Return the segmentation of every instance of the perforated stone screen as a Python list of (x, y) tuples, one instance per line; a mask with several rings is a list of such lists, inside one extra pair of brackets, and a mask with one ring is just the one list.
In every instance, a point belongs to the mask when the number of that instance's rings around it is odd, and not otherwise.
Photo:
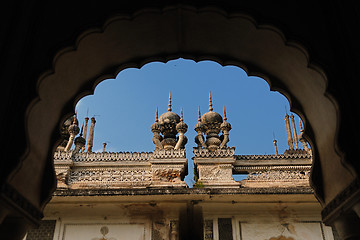
[(54, 232), (55, 230), (56, 220), (45, 220), (41, 221), (39, 228), (29, 230), (27, 234), (26, 240), (53, 240)]

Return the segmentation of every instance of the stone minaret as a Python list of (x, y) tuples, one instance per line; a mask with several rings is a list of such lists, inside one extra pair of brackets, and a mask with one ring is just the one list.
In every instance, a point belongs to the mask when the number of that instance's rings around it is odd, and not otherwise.
[(104, 142), (103, 145), (103, 153), (107, 152), (106, 151), (106, 145), (108, 144)]
[(79, 128), (76, 124), (76, 115), (75, 113), (73, 124), (69, 126), (68, 131), (70, 135), (68, 142), (64, 150), (65, 151), (69, 151), (71, 148), (73, 144), (75, 136), (79, 133), (80, 129)]
[(300, 117), (299, 119), (300, 129), (299, 140), (302, 144), (305, 151), (311, 154), (311, 148), (310, 150), (307, 144), (306, 140), (303, 136), (304, 132), (301, 121)]
[(297, 149), (299, 149), (298, 144), (299, 143), (297, 134), (295, 125), (294, 116), (292, 113), (291, 118), (292, 126), (294, 141), (296, 150)]
[[(87, 130), (88, 122), (89, 118), (87, 117), (85, 117), (85, 121), (84, 130), (83, 138), (86, 139), (87, 135)], [(84, 152), (85, 151), (85, 147), (86, 141), (84, 145), (81, 149), (81, 152)]]
[(277, 140), (275, 139), (273, 140), (275, 151), (275, 155), (278, 155), (278, 153)]
[(291, 130), (289, 118), (289, 116), (287, 113), (285, 117), (285, 121), (286, 127), (287, 137), (289, 148), (289, 150), (294, 150), (293, 141)]
[(92, 117), (91, 120), (90, 128), (89, 132), (88, 141), (87, 152), (92, 152), (93, 142), (94, 134), (94, 130), (96, 121), (94, 117)]
[(76, 138), (75, 139), (75, 150), (73, 151), (78, 152), (79, 152), (81, 148), (82, 149), (84, 147), (86, 140), (85, 142), (85, 138), (83, 138), (83, 133), (84, 123), (83, 123), (80, 134), (81, 135)]

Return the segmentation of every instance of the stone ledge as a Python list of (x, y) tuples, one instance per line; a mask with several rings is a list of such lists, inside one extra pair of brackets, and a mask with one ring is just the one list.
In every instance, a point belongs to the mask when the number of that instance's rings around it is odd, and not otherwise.
[(135, 189), (67, 189), (58, 189), (54, 192), (53, 196), (58, 196), (62, 197), (71, 196), (132, 196), (137, 195), (141, 196), (148, 195), (188, 195), (192, 194), (199, 195), (222, 195), (220, 194), (230, 195), (265, 194), (312, 194), (315, 192), (309, 187), (302, 187), (280, 188), (234, 188), (222, 189), (218, 188), (214, 189), (207, 188), (202, 188), (157, 188)]

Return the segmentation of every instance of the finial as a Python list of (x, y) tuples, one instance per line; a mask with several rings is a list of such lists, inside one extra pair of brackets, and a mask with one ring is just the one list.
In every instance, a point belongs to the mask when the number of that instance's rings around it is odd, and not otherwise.
[(198, 122), (202, 121), (201, 120), (201, 117), (200, 106), (198, 108)]
[(171, 112), (172, 110), (171, 106), (172, 108), (171, 101), (171, 90), (169, 93), (169, 98), (168, 111)]
[(224, 105), (224, 121), (228, 120), (227, 119), (226, 114), (226, 110)]
[(156, 113), (156, 117), (155, 122), (158, 122), (158, 108), (157, 106)]
[(299, 117), (300, 131), (303, 132), (304, 131), (303, 128), (302, 123), (300, 117)]
[(77, 110), (74, 115), (73, 125), (74, 124), (76, 124), (77, 116)]
[(209, 111), (212, 112), (213, 111), (212, 102), (211, 91), (209, 91)]
[(107, 152), (106, 151), (105, 152), (106, 148), (107, 143), (105, 141), (103, 144), (103, 153)]
[(181, 106), (181, 110), (180, 121), (183, 122), (183, 108)]

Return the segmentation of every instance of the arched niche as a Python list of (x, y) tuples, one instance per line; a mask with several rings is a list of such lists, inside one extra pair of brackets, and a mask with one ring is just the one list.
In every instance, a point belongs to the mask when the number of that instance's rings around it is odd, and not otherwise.
[[(44, 173), (49, 165), (56, 143), (53, 136), (58, 136), (58, 130), (62, 121), (70, 116), (76, 103), (81, 97), (92, 93), (98, 83), (110, 77), (115, 77), (118, 72), (128, 67), (139, 67), (152, 61), (166, 61), (180, 57), (196, 60), (212, 60), (224, 65), (235, 65), (243, 68), (250, 75), (256, 75), (265, 79), (273, 90), (277, 90), (287, 97), (294, 112), (301, 116), (305, 124), (305, 136), (312, 146), (314, 157), (313, 169), (311, 179), (318, 198), (322, 203), (327, 204), (354, 179), (350, 168), (344, 161), (336, 143), (339, 110), (334, 99), (326, 93), (327, 80), (326, 75), (321, 69), (309, 63), (309, 57), (306, 50), (298, 44), (286, 40), (282, 33), (273, 26), (259, 25), (250, 17), (242, 14), (228, 14), (217, 9), (209, 8), (199, 10), (184, 6), (177, 6), (164, 9), (147, 9), (130, 16), (117, 16), (108, 20), (102, 29), (92, 29), (79, 36), (75, 46), (60, 51), (54, 59), (53, 70), (42, 75), (38, 82), (38, 97), (28, 108), (26, 123), (28, 138), (28, 151), (24, 155), (21, 167), (11, 176), (9, 182), (32, 203), (40, 208), (44, 207), (48, 193), (41, 190)], [(326, 186), (321, 185), (323, 181), (327, 182)]]

